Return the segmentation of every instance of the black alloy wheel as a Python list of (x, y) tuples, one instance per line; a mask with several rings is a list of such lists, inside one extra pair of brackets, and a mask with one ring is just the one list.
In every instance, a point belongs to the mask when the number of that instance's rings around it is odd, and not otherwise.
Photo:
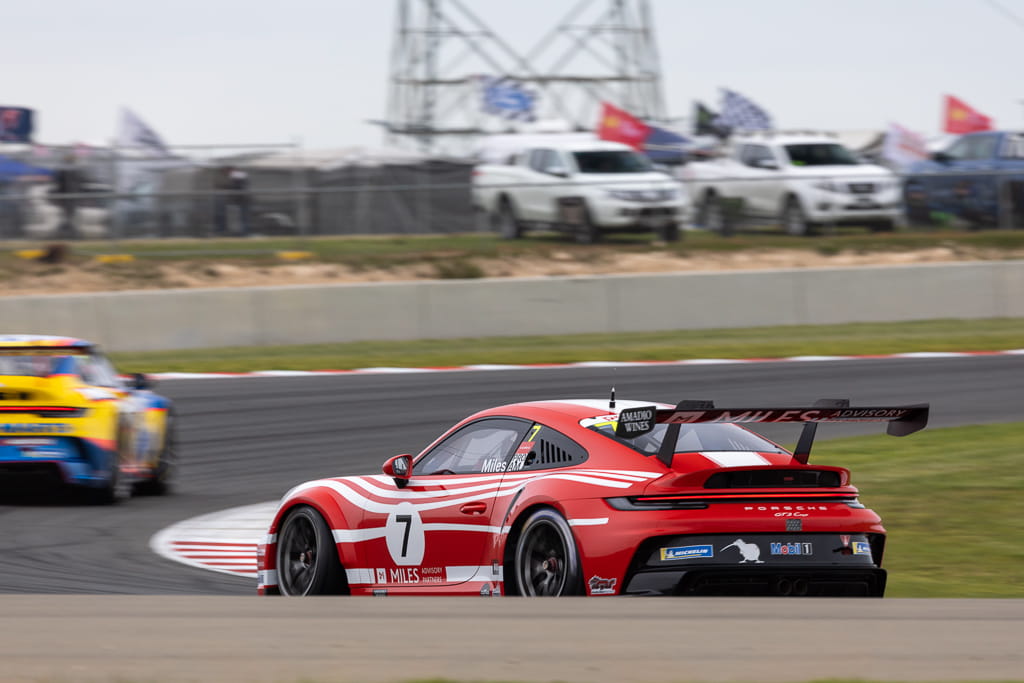
[(282, 595), (298, 596), (344, 593), (344, 578), (331, 532), (321, 515), (311, 507), (301, 506), (289, 513), (282, 524), (278, 534), (276, 563), (279, 589)]
[(569, 525), (561, 515), (550, 509), (541, 509), (532, 514), (524, 525), (516, 546), (515, 557), (515, 577), (519, 592), (522, 596), (562, 596), (579, 594), (581, 581), (579, 557)]

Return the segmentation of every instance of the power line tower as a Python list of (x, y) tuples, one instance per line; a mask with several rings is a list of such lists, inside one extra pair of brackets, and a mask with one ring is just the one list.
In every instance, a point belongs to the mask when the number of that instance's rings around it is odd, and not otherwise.
[(390, 143), (434, 151), (465, 151), (477, 135), (520, 130), (525, 122), (558, 121), (566, 130), (594, 130), (603, 100), (656, 123), (665, 120), (660, 64), (648, 0), (578, 0), (568, 13), (526, 50), (517, 49), (466, 6), (465, 0), (398, 0), (392, 46), (387, 118), (383, 123)]

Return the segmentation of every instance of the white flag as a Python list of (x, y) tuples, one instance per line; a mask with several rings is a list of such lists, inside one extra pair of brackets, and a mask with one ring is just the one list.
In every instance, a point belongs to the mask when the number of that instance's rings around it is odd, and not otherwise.
[(883, 145), (882, 156), (900, 168), (905, 168), (918, 161), (928, 158), (929, 154), (926, 142), (922, 136), (894, 123), (890, 123)]
[(170, 152), (160, 136), (149, 126), (130, 110), (122, 107), (117, 139), (117, 143), (119, 147), (139, 149), (160, 156), (170, 156)]

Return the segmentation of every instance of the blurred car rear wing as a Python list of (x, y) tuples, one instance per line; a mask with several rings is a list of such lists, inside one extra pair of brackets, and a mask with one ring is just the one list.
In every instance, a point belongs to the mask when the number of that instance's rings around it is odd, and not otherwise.
[(804, 427), (793, 454), (800, 463), (807, 463), (818, 423), (827, 422), (888, 422), (887, 433), (893, 436), (906, 436), (924, 428), (928, 420), (930, 404), (919, 404), (904, 406), (850, 406), (849, 399), (820, 399), (812, 407), (715, 408), (712, 401), (696, 400), (683, 400), (674, 408), (659, 408), (652, 406), (624, 409), (619, 413), (616, 435), (625, 438), (634, 438), (650, 432), (656, 424), (667, 424), (668, 428), (658, 455), (659, 460), (669, 466), (674, 455), (674, 448), (681, 424), (706, 423), (804, 423)]

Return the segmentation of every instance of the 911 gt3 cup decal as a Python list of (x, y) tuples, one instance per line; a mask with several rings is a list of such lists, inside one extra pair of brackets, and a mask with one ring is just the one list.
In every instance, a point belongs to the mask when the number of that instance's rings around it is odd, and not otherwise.
[(412, 503), (400, 503), (389, 513), (386, 524), (386, 540), (388, 551), (394, 563), (398, 566), (411, 566), (421, 564), (425, 550), (425, 535), (422, 519)]
[(744, 542), (742, 539), (736, 539), (734, 542), (720, 549), (721, 552), (734, 547), (738, 549), (741, 556), (740, 564), (750, 562), (759, 564), (764, 562), (760, 559), (761, 550), (757, 544)]

